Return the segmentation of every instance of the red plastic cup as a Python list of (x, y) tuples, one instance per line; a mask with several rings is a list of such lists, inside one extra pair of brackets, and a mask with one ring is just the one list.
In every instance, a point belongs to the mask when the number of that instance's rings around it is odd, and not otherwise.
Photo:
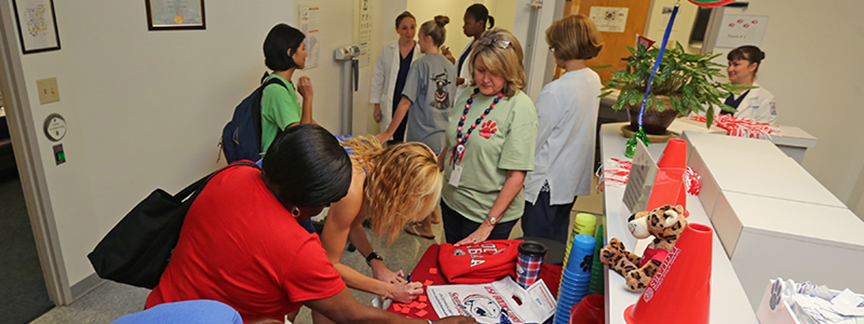
[(597, 294), (593, 294), (583, 298), (582, 300), (571, 308), (569, 324), (605, 324), (605, 300), (604, 296)]

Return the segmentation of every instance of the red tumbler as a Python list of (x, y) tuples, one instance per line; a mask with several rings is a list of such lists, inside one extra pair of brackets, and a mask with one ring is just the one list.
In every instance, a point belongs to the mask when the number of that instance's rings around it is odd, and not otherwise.
[(597, 294), (593, 294), (583, 298), (582, 300), (571, 308), (571, 314), (569, 324), (605, 324), (605, 300), (604, 296)]

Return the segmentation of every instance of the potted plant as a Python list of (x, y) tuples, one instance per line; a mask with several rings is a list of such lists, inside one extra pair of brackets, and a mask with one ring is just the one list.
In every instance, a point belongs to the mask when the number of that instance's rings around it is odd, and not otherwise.
[[(714, 80), (715, 77), (723, 77), (719, 70), (722, 65), (710, 61), (721, 54), (714, 55), (710, 53), (701, 55), (687, 53), (677, 41), (674, 47), (667, 48), (652, 82), (650, 93), (647, 98), (643, 120), (643, 128), (647, 134), (666, 135), (666, 129), (676, 117), (697, 113), (706, 112), (707, 128), (712, 124), (716, 106), (725, 111), (735, 112), (736, 110), (722, 102), (732, 93), (740, 96), (740, 90), (756, 87), (724, 84)], [(655, 46), (647, 49), (639, 43), (636, 49), (627, 47), (631, 54), (625, 69), (613, 73), (607, 85), (601, 90), (621, 89), (616, 102), (612, 108), (617, 111), (625, 108), (629, 110), (632, 131), (638, 131), (638, 116), (648, 80), (659, 52), (659, 48)], [(600, 97), (609, 95), (613, 91), (605, 91)]]

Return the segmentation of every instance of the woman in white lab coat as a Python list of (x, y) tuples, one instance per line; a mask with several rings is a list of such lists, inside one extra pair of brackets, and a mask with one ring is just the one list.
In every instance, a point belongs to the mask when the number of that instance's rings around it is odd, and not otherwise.
[[(739, 47), (729, 52), (727, 56), (729, 64), (727, 71), (730, 83), (734, 85), (740, 85), (757, 86), (757, 88), (747, 90), (739, 96), (734, 95), (730, 95), (724, 103), (737, 109), (733, 116), (749, 118), (761, 123), (775, 124), (777, 115), (775, 100), (773, 94), (755, 82), (756, 74), (765, 54), (756, 46), (747, 45)], [(721, 111), (721, 114), (734, 114), (730, 112)]]
[[(396, 17), (396, 30), (399, 35), (399, 39), (388, 44), (383, 47), (377, 59), (373, 72), (370, 97), (370, 103), (375, 105), (374, 115), (376, 122), (380, 123), (381, 132), (386, 131), (391, 122), (395, 109), (402, 97), (402, 93), (411, 63), (423, 56), (417, 43), (414, 39), (416, 32), (416, 19), (410, 12), (406, 11)], [(406, 118), (394, 134), (391, 144), (404, 141)]]
[(448, 48), (442, 49), (442, 54), (457, 65), (457, 85), (454, 99), (458, 99), (459, 95), (467, 88), (470, 83), (472, 76), (467, 59), (470, 55), (474, 42), (479, 39), (486, 30), (494, 27), (495, 21), (493, 16), (489, 15), (488, 9), (482, 4), (476, 3), (467, 8), (463, 20), (463, 33), (468, 37), (473, 38), (465, 47), (460, 54), (458, 58), (454, 58)]

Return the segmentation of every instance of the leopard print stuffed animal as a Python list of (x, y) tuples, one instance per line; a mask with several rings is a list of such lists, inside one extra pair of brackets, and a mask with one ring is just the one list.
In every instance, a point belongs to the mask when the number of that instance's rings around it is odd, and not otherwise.
[(600, 252), (601, 261), (620, 274), (626, 279), (628, 288), (633, 291), (637, 291), (646, 287), (661, 265), (665, 257), (675, 244), (687, 225), (684, 215), (684, 208), (680, 205), (676, 206), (666, 205), (647, 212), (639, 212), (629, 217), (629, 229), (636, 238), (643, 239), (653, 235), (654, 239), (647, 247), (642, 257), (626, 250), (622, 242), (616, 238), (611, 239), (608, 245), (604, 247)]

